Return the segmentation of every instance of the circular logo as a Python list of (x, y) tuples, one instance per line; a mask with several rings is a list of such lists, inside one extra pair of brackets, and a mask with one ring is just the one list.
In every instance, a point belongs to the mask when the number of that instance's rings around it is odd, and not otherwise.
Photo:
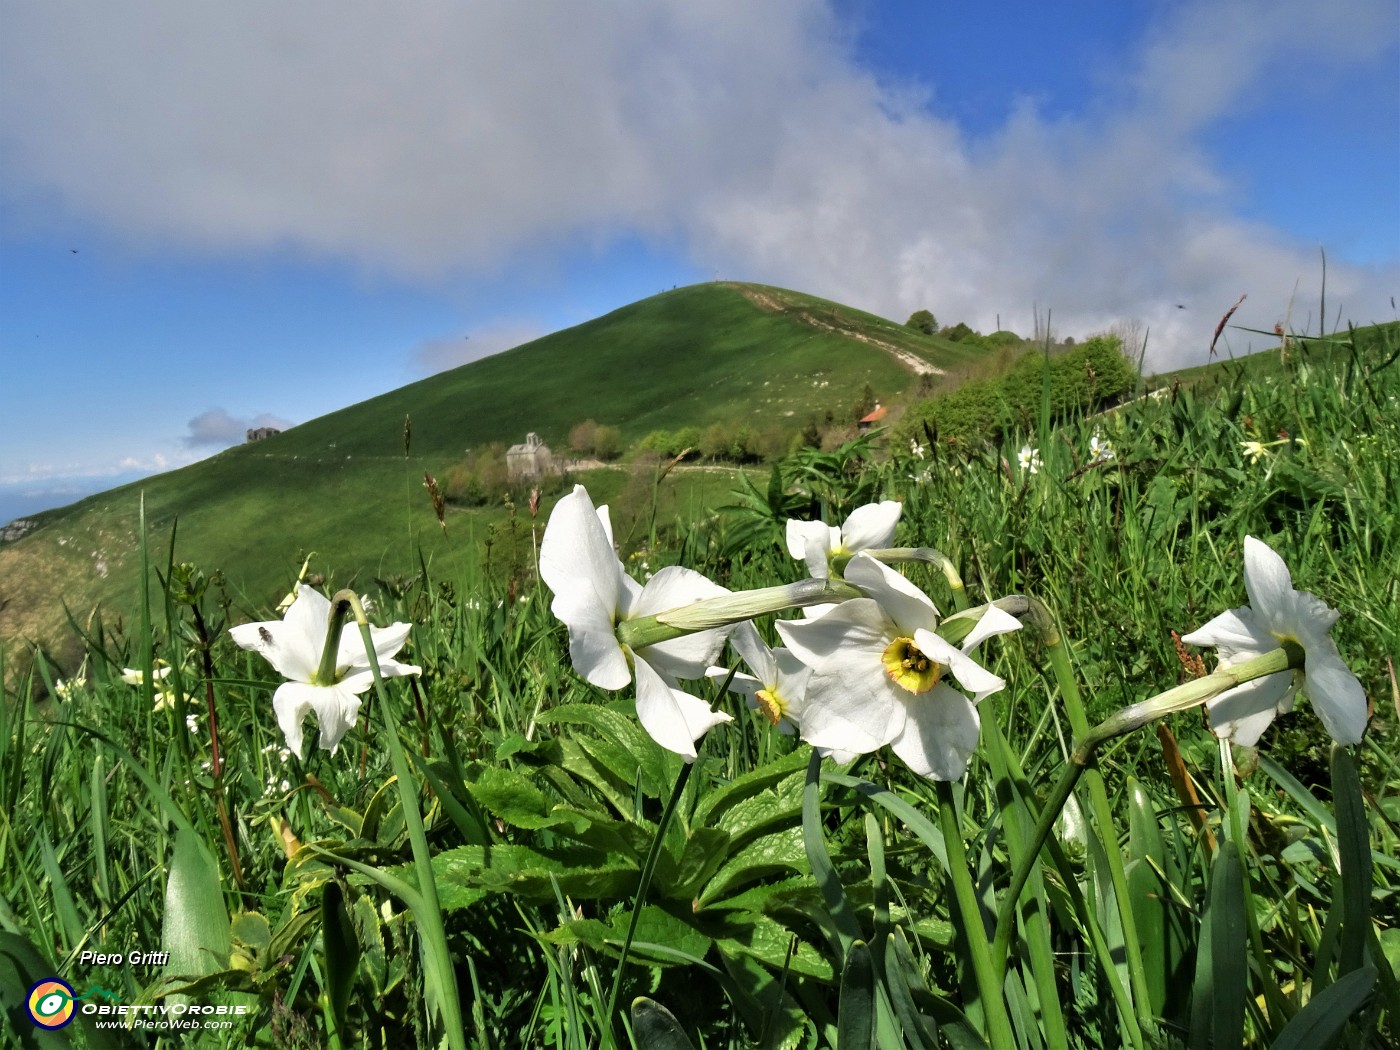
[(75, 996), (73, 988), (63, 980), (56, 978), (48, 978), (33, 985), (29, 991), (26, 1004), (29, 1015), (35, 1025), (47, 1029), (58, 1029), (70, 1024), (75, 1012), (74, 1002)]

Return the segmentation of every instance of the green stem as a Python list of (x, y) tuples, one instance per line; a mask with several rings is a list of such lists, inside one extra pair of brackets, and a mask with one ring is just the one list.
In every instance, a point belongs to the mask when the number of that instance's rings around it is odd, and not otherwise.
[[(353, 605), (359, 622), (367, 626), (356, 595), (351, 590), (340, 591), (333, 599), (327, 626), (327, 632), (319, 665), (314, 677), (314, 684), (333, 685), (338, 679), (339, 646), (343, 627)], [(373, 667), (377, 675), (378, 665), (374, 659), (373, 645), (366, 641)]]
[[(1152, 1025), (1150, 993), (1120, 848), (1112, 809), (1100, 771), (1086, 762), (1079, 766), (1087, 775), (1096, 833), (1101, 836), (1106, 861), (1122, 928), (1125, 958), (1134, 1007), (1140, 1024)], [(1084, 742), (1090, 735), (1090, 726), (1071, 665), (1067, 646), (1057, 632), (1053, 643), (1048, 646), (1051, 663), (1075, 738)]]
[(948, 858), (948, 869), (961, 919), (961, 924), (978, 988), (990, 1045), (994, 1047), (1012, 1047), (1016, 1044), (999, 977), (985, 934), (985, 929), (958, 820), (952, 782), (940, 781), (936, 783), (940, 822)]
[(693, 767), (693, 763), (686, 762), (682, 767), (665, 808), (641, 872), (637, 892), (634, 899), (632, 911), (604, 1015), (604, 1021), (610, 1034), (626, 963), (639, 921), (641, 911), (664, 844), (664, 840)]
[[(457, 982), (447, 941), (425, 828), (405, 753), (399, 740), (397, 722), (385, 688), (369, 625), (358, 597), (352, 590), (341, 590), (332, 599), (331, 624), (343, 623), (347, 610), (353, 609), (373, 677), (406, 828), (411, 845), (421, 902), (414, 912), (429, 963), (428, 972), (435, 983), (448, 1045), (454, 1050), (467, 1050)], [(334, 625), (328, 639), (323, 668), (327, 659), (336, 659), (330, 637), (338, 637), (339, 627)]]
[(839, 602), (850, 598), (863, 597), (863, 592), (838, 579), (809, 579), (792, 584), (738, 592), (700, 601), (653, 615), (627, 620), (617, 625), (618, 640), (633, 650), (700, 631), (727, 626), (762, 615), (810, 605)]

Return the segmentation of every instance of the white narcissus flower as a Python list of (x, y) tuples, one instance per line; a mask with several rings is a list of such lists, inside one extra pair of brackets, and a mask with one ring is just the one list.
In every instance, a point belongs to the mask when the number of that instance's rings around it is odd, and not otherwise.
[(1038, 449), (1032, 447), (1027, 444), (1022, 447), (1018, 453), (1018, 462), (1021, 469), (1033, 475), (1037, 473), (1041, 465)]
[[(343, 629), (339, 640), (333, 682), (319, 681), (319, 668), (326, 642), (332, 602), (309, 586), (300, 587), (283, 620), (244, 624), (230, 629), (230, 634), (240, 647), (261, 654), (286, 680), (275, 692), (273, 702), (277, 718), (291, 752), (303, 757), (303, 720), (308, 712), (314, 712), (320, 729), (319, 746), (334, 753), (346, 732), (355, 725), (361, 702), (358, 695), (372, 687), (373, 677), (361, 634), (352, 622)], [(370, 627), (371, 640), (383, 678), (422, 673), (419, 667), (397, 662), (393, 658), (403, 646), (411, 629), (408, 623), (396, 623), (386, 628)]]
[(715, 628), (633, 650), (619, 642), (615, 628), (623, 621), (652, 615), (730, 592), (696, 572), (679, 566), (666, 566), (650, 577), (644, 587), (626, 574), (614, 551), (606, 507), (595, 509), (585, 488), (580, 485), (560, 500), (552, 512), (540, 548), (540, 576), (555, 594), (550, 609), (568, 628), (571, 661), (576, 671), (589, 682), (604, 689), (622, 689), (636, 676), (638, 720), (657, 743), (693, 762), (697, 755), (695, 744), (711, 726), (732, 720), (728, 714), (713, 711), (707, 703), (680, 690), (676, 680), (702, 678), (722, 649), (727, 631)]
[[(780, 733), (791, 736), (798, 724), (807, 686), (813, 671), (786, 648), (769, 648), (750, 620), (736, 626), (730, 636), (730, 642), (753, 673), (734, 672), (730, 685), (730, 690), (747, 697), (749, 708), (759, 710)], [(728, 668), (710, 668), (707, 674), (712, 678), (722, 680), (730, 675)]]
[(1329, 633), (1340, 614), (1311, 593), (1294, 590), (1287, 565), (1269, 546), (1250, 535), (1244, 540), (1245, 584), (1250, 604), (1221, 614), (1181, 640), (1192, 645), (1217, 647), (1220, 668), (1229, 668), (1276, 649), (1285, 642), (1293, 642), (1304, 650), (1304, 668), (1264, 676), (1230, 690), (1206, 704), (1215, 733), (1243, 746), (1253, 746), (1278, 712), (1290, 711), (1301, 684), (1330, 736), (1340, 744), (1353, 745), (1361, 741), (1368, 716), (1366, 695), (1357, 677), (1346, 667)]
[(831, 558), (840, 555), (853, 555), (862, 550), (891, 547), (902, 508), (898, 501), (885, 501), (868, 505), (855, 509), (839, 529), (819, 521), (788, 520), (786, 532), (787, 547), (792, 557), (805, 562), (812, 578), (826, 578), (830, 575), (829, 564)]
[[(802, 622), (780, 620), (776, 627), (789, 648), (815, 672), (808, 684), (800, 735), (813, 746), (860, 754), (888, 744), (914, 772), (933, 779), (950, 780), (961, 776), (978, 741), (980, 722), (974, 705), (1006, 684), (966, 655), (986, 637), (1019, 629), (1019, 621), (992, 605), (959, 648), (934, 633), (939, 615), (931, 600), (906, 579), (867, 554), (858, 554), (848, 563), (844, 578), (870, 596), (848, 600), (818, 619)], [(970, 698), (942, 681), (946, 671), (972, 694)]]
[(1110, 443), (1102, 437), (1101, 432), (1097, 427), (1090, 439), (1089, 450), (1091, 458), (1090, 463), (1105, 462), (1114, 459), (1114, 452)]

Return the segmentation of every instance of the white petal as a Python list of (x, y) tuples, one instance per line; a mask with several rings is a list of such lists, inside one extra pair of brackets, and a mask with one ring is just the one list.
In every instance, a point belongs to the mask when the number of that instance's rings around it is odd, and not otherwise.
[(1251, 606), (1255, 613), (1266, 620), (1271, 620), (1276, 611), (1292, 605), (1291, 600), (1294, 593), (1288, 568), (1281, 557), (1263, 542), (1251, 536), (1246, 536), (1244, 543), (1245, 583)]
[(1254, 746), (1277, 714), (1280, 706), (1296, 688), (1293, 671), (1270, 675), (1245, 683), (1206, 703), (1210, 722), (1217, 736), (1228, 738), (1242, 746)]
[(660, 746), (680, 755), (690, 762), (696, 759), (695, 742), (711, 727), (732, 720), (728, 714), (714, 711), (706, 703), (676, 688), (646, 662), (640, 659), (636, 661), (637, 681), (637, 712), (640, 723)]
[(795, 559), (802, 560), (806, 558), (809, 541), (815, 540), (826, 550), (830, 545), (831, 528), (821, 521), (803, 521), (789, 518), (786, 528), (786, 540), (789, 553)]
[(712, 667), (706, 671), (706, 677), (721, 684), (727, 680), (729, 691), (742, 695), (750, 700), (754, 700), (756, 693), (765, 688), (765, 684), (752, 675), (722, 667)]
[(1332, 646), (1332, 652), (1307, 650), (1305, 661), (1306, 691), (1315, 711), (1334, 741), (1346, 745), (1360, 744), (1367, 720), (1367, 702), (1364, 690), (1356, 676), (1347, 668)]
[(875, 600), (862, 598), (845, 601), (819, 619), (799, 621), (777, 621), (776, 628), (789, 650), (802, 662), (820, 671), (833, 670), (859, 652), (869, 653), (878, 667), (880, 656), (893, 639), (892, 625)]
[(801, 738), (816, 747), (833, 749), (859, 754), (875, 750), (887, 743), (903, 728), (904, 709), (894, 694), (897, 688), (890, 683), (881, 666), (877, 663), (854, 674), (813, 674), (807, 685), (801, 719)]
[(1005, 680), (988, 671), (970, 657), (933, 632), (920, 629), (914, 633), (914, 643), (923, 653), (947, 668), (962, 686), (972, 692), (974, 704), (1005, 687)]
[[(243, 624), (230, 629), (230, 635), (241, 648), (256, 652), (263, 657), (285, 678), (292, 681), (309, 682), (319, 665), (327, 624), (325, 615), (316, 621), (316, 601), (305, 601), (303, 596), (315, 594), (328, 614), (329, 602), (309, 588), (304, 588), (284, 620)], [(301, 611), (293, 619), (293, 610), (299, 606)], [(319, 636), (313, 645), (312, 639)]]
[(989, 605), (981, 618), (961, 644), (961, 648), (964, 653), (969, 653), (986, 638), (1016, 631), (1022, 627), (1021, 622), (1014, 616), (994, 605)]
[(804, 561), (810, 577), (814, 579), (827, 579), (830, 575), (830, 554), (837, 543), (838, 531), (832, 527), (826, 537), (818, 536), (808, 536), (804, 555)]
[(320, 730), (319, 746), (334, 753), (346, 732), (355, 725), (361, 700), (341, 685), (324, 687), (291, 682), (280, 685), (274, 696), (273, 702), (279, 725), (286, 738), (289, 749), (301, 757), (303, 750), (302, 720), (309, 711), (315, 713)]
[[(384, 628), (370, 626), (371, 643), (381, 668), (404, 646), (412, 626), (407, 623), (396, 623)], [(362, 635), (354, 619), (348, 619), (341, 634), (337, 665), (341, 669), (363, 669), (369, 666)]]
[(601, 505), (596, 508), (596, 513), (603, 529), (608, 543), (610, 547), (615, 549), (614, 537), (610, 519), (610, 513), (608, 505)]
[(1258, 623), (1254, 613), (1249, 607), (1241, 607), (1220, 614), (1195, 631), (1182, 637), (1184, 643), (1197, 646), (1213, 646), (1218, 649), (1222, 665), (1227, 666), (1261, 655), (1278, 647), (1278, 641)]
[(559, 500), (551, 514), (540, 548), (539, 573), (556, 596), (567, 594), (572, 596), (580, 589), (592, 589), (600, 604), (611, 614), (617, 612), (624, 573), (607, 534), (586, 490), (582, 485), (576, 485), (573, 492)]
[(844, 573), (845, 579), (879, 603), (887, 615), (900, 630), (901, 634), (911, 636), (917, 628), (933, 629), (937, 624), (938, 612), (932, 601), (912, 583), (900, 574), (867, 554), (857, 554), (848, 564)]
[[(660, 570), (648, 581), (633, 605), (630, 618), (651, 615), (683, 607), (699, 600), (724, 596), (730, 592), (699, 573), (679, 566), (669, 566)], [(637, 652), (637, 656), (652, 663), (660, 670), (677, 678), (690, 679), (702, 677), (719, 656), (729, 629), (718, 628), (683, 636), (647, 647)]]
[(865, 505), (853, 511), (841, 528), (841, 546), (850, 554), (866, 549), (884, 549), (892, 546), (896, 529), (902, 510), (901, 503), (894, 501), (884, 501), (879, 503)]
[(749, 668), (766, 687), (777, 682), (777, 662), (772, 651), (763, 640), (751, 621), (745, 621), (734, 628), (730, 635), (730, 642)]
[(571, 661), (577, 673), (596, 686), (607, 689), (619, 689), (630, 683), (631, 675), (626, 656), (616, 636), (611, 616), (592, 592), (558, 593), (551, 605), (552, 611), (568, 628)]
[(929, 692), (906, 702), (907, 713), (903, 730), (891, 743), (892, 749), (914, 772), (927, 778), (944, 781), (959, 779), (966, 770), (968, 759), (978, 745), (980, 724), (975, 706), (969, 699), (951, 687), (941, 684)]

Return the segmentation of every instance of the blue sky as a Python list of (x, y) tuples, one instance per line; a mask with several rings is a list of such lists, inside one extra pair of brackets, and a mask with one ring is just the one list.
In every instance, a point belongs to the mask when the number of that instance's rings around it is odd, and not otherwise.
[[(1251, 327), (1318, 325), (1319, 247), (1327, 249), (1329, 307), (1360, 323), (1393, 319), (1400, 286), (1400, 14), (1392, 0), (1007, 4), (796, 0), (586, 5), (569, 2), (384, 5), (326, 0), (230, 5), (0, 0), (0, 508), (4, 520), (218, 451), (250, 425), (297, 423), (676, 285), (722, 277), (791, 286), (900, 319), (925, 306), (943, 320), (1030, 330), (1033, 308), (1052, 309), (1058, 331), (1080, 336), (1132, 321), (1151, 328), (1151, 363), (1160, 369), (1201, 361), (1218, 316), (1243, 292), (1250, 296), (1235, 319)], [(1235, 352), (1260, 344), (1232, 332)]]

